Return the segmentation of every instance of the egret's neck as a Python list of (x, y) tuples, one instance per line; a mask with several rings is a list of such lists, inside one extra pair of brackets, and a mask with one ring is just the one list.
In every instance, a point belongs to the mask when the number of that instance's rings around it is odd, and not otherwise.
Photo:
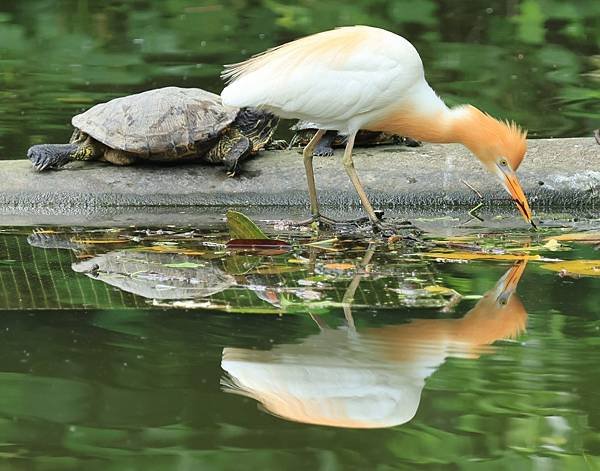
[(462, 143), (470, 149), (475, 152), (483, 140), (478, 133), (480, 128), (473, 118), (475, 113), (480, 119), (481, 112), (470, 106), (461, 106), (449, 109), (424, 80), (410, 92), (410, 96), (391, 107), (387, 111), (380, 119), (367, 125), (366, 129), (381, 131), (400, 135), (427, 142), (440, 143)]

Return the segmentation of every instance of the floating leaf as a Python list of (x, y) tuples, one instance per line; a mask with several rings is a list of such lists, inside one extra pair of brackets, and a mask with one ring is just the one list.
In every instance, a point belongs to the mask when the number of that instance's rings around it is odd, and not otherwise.
[(239, 255), (233, 255), (225, 258), (224, 261), (224, 267), (226, 272), (233, 275), (241, 275), (249, 273), (252, 269), (259, 265), (260, 261), (259, 257), (255, 256)]
[(231, 249), (283, 249), (287, 250), (291, 248), (291, 247), (287, 242), (279, 240), (273, 239), (260, 239), (233, 239), (227, 242), (226, 246)]
[(330, 238), (332, 239), (328, 239), (310, 242), (302, 245), (314, 247), (330, 251), (337, 252), (341, 251), (341, 249), (334, 247), (334, 244), (338, 242), (338, 238)]
[(310, 260), (305, 258), (293, 258), (287, 260), (287, 263), (294, 264), (309, 264), (310, 262)]
[(251, 273), (267, 275), (271, 275), (297, 272), (306, 270), (304, 267), (296, 265), (264, 265), (252, 269)]
[(79, 244), (86, 245), (112, 244), (118, 244), (129, 243), (130, 241), (126, 239), (81, 239), (73, 238), (72, 241)]
[(295, 296), (306, 301), (320, 301), (323, 297), (323, 293), (314, 290), (306, 289), (297, 289), (290, 292), (295, 295)]
[(172, 246), (154, 245), (154, 246), (134, 248), (129, 250), (136, 251), (147, 252), (170, 253), (201, 256), (206, 254), (206, 252), (192, 249), (187, 249), (176, 246)]
[(0, 265), (8, 265), (18, 262), (15, 260), (0, 260)]
[(324, 268), (332, 270), (347, 270), (354, 269), (355, 265), (351, 263), (328, 263), (324, 265)]
[(334, 279), (336, 278), (331, 275), (323, 274), (318, 274), (320, 275), (315, 275), (301, 279), (296, 282), (301, 286), (311, 286), (318, 283), (323, 283)]
[(234, 306), (228, 303), (218, 302), (214, 302), (210, 300), (194, 301), (196, 300), (166, 301), (153, 299), (152, 305), (158, 307), (165, 307), (185, 309), (203, 309), (216, 310), (234, 313), (253, 314), (275, 314), (280, 315), (284, 313), (280, 308), (276, 308), (272, 306), (261, 307), (253, 306)]
[(428, 286), (425, 286), (423, 289), (432, 294), (436, 294), (444, 296), (446, 295), (455, 296), (461, 296), (458, 292), (453, 289), (438, 285), (432, 285)]
[(545, 239), (548, 241), (544, 244), (540, 245), (534, 245), (525, 247), (521, 247), (507, 248), (503, 250), (510, 252), (521, 252), (544, 251), (557, 251), (570, 250), (569, 248), (561, 244), (555, 238)]
[(548, 250), (553, 251), (557, 250), (563, 246), (560, 244), (556, 238), (550, 238), (547, 243), (542, 246), (543, 248)]
[(558, 241), (566, 241), (583, 242), (600, 243), (600, 232), (594, 231), (587, 232), (575, 233), (570, 233), (558, 235), (547, 239), (554, 239)]
[(164, 264), (163, 266), (171, 268), (193, 268), (202, 267), (203, 265), (204, 264), (200, 264), (191, 262), (180, 262), (182, 263), (178, 263)]
[(563, 261), (556, 263), (550, 263), (541, 265), (541, 268), (553, 271), (558, 272), (564, 276), (574, 275), (589, 276), (600, 276), (600, 260), (570, 260), (568, 261)]
[(232, 239), (249, 239), (253, 240), (264, 239), (268, 239), (267, 235), (251, 220), (246, 216), (243, 213), (231, 210), (228, 210), (226, 214), (227, 223), (230, 231), (230, 235)]
[(439, 259), (450, 260), (497, 260), (512, 261), (528, 259), (529, 260), (540, 260), (553, 261), (550, 259), (545, 259), (538, 255), (529, 255), (517, 254), (499, 253), (477, 252), (430, 252), (426, 253), (421, 253), (422, 256)]

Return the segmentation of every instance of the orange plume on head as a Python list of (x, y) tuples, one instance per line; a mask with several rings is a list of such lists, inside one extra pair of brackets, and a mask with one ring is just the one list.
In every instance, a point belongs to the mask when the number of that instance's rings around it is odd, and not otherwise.
[(498, 120), (471, 105), (467, 105), (452, 109), (458, 115), (453, 126), (452, 132), (457, 142), (461, 142), (479, 157), (482, 161), (499, 157), (506, 157), (514, 171), (519, 167), (527, 150), (526, 131), (521, 129), (516, 123), (507, 121)]

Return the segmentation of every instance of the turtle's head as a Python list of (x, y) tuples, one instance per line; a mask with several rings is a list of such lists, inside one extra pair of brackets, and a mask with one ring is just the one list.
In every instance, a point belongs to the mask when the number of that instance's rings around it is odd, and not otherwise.
[(247, 137), (252, 142), (252, 153), (260, 151), (270, 142), (279, 122), (279, 118), (268, 112), (253, 108), (242, 108), (239, 112), (232, 126), (238, 129), (240, 133)]

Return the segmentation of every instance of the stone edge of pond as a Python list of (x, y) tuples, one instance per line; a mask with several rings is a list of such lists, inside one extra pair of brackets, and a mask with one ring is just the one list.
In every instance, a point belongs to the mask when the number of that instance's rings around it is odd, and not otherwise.
[[(66, 214), (96, 208), (162, 206), (236, 206), (241, 207), (286, 206), (306, 207), (308, 203), (303, 163), (298, 149), (279, 151), (266, 151), (244, 163), (241, 176), (228, 179), (221, 167), (200, 165), (118, 167), (99, 163), (73, 163), (61, 170), (39, 173), (35, 172), (27, 160), (0, 161), (0, 212), (4, 214), (23, 214), (30, 211)], [(391, 208), (443, 208), (473, 206), (483, 201), (461, 181), (466, 181), (480, 192), (487, 206), (504, 206), (512, 204), (498, 182), (486, 172), (468, 150), (459, 145), (424, 144), (421, 148), (383, 147), (356, 149), (355, 163), (360, 176), (375, 206)], [(600, 147), (592, 137), (578, 138), (528, 140), (528, 154), (517, 173), (534, 208), (593, 208), (600, 203)], [(346, 208), (359, 206), (359, 201), (344, 171), (339, 152), (333, 157), (314, 157), (320, 202), (324, 206)]]

